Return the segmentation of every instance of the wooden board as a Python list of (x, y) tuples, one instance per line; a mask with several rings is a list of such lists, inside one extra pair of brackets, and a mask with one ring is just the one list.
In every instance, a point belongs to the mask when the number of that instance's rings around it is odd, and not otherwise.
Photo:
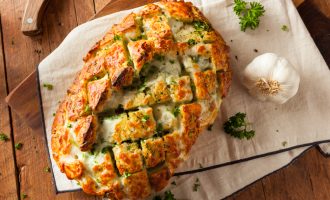
[[(11, 91), (11, 98), (7, 98), (8, 102), (20, 101), (21, 108), (12, 106), (13, 112), (9, 110), (4, 104), (0, 104), (0, 129), (11, 136), (11, 141), (0, 145), (1, 154), (0, 161), (0, 199), (15, 199), (23, 193), (27, 194), (29, 199), (95, 199), (95, 197), (86, 195), (81, 192), (68, 193), (56, 195), (52, 183), (51, 174), (43, 171), (45, 167), (49, 166), (43, 132), (40, 127), (41, 121), (26, 111), (27, 107), (32, 107), (32, 113), (37, 111), (33, 109), (38, 108), (38, 101), (32, 90), (36, 91), (35, 77), (30, 77), (30, 85), (18, 87), (22, 90), (14, 90), (27, 75), (34, 70), (38, 63), (60, 44), (64, 37), (75, 27), (91, 18), (97, 11), (106, 12), (119, 8), (124, 8), (132, 2), (113, 0), (104, 9), (100, 7), (111, 0), (63, 0), (51, 1), (43, 23), (44, 32), (41, 36), (30, 38), (23, 36), (20, 31), (21, 18), (26, 0), (1, 0), (0, 5), (3, 38), (2, 42), (5, 55), (5, 72), (1, 73), (1, 64), (0, 68), (0, 95), (1, 101), (7, 91)], [(291, 166), (257, 182), (238, 194), (228, 198), (241, 200), (252, 199), (330, 199), (329, 193), (330, 189), (330, 161), (321, 156), (315, 148), (307, 153)], [(326, 47), (329, 41), (327, 36), (330, 32), (322, 33), (323, 29), (319, 27), (321, 16), (316, 15), (311, 6), (316, 1), (316, 7), (328, 14), (330, 13), (327, 1), (321, 0), (307, 0), (298, 9), (304, 20), (308, 28), (313, 27), (310, 31), (317, 45), (322, 44)], [(30, 130), (19, 113), (23, 110), (23, 116), (28, 115), (35, 128)], [(321, 52), (326, 60), (330, 60), (329, 48), (323, 49), (319, 47)], [(13, 145), (21, 141), (23, 145), (22, 150), (14, 150)], [(5, 75), (3, 73), (7, 74), (4, 87), (3, 83)], [(297, 6), (302, 0), (295, 0)], [(31, 98), (32, 102), (30, 106), (28, 102)], [(326, 27), (329, 23), (321, 26)], [(316, 21), (314, 17), (318, 16)]]

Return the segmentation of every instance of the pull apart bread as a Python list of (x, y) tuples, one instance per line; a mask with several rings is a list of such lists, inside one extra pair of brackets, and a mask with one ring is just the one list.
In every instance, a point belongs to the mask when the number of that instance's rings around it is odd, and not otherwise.
[(114, 25), (102, 39), (96, 43), (84, 58), (84, 66), (77, 75), (64, 100), (59, 106), (53, 123), (51, 144), (53, 157), (61, 171), (70, 179), (76, 180), (85, 193), (96, 195), (105, 195), (113, 199), (143, 199), (151, 195), (153, 191), (160, 191), (165, 187), (177, 167), (188, 157), (189, 151), (203, 129), (214, 122), (222, 100), (227, 94), (231, 81), (231, 71), (229, 67), (228, 46), (199, 10), (190, 3), (184, 2), (163, 1), (153, 4), (148, 4), (137, 14), (131, 13), (119, 24)]

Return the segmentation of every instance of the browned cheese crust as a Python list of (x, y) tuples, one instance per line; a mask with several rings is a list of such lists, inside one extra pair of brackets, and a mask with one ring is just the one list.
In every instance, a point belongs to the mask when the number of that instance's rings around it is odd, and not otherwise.
[(84, 64), (57, 110), (52, 127), (51, 149), (53, 157), (61, 171), (70, 179), (75, 179), (86, 193), (94, 195), (105, 195), (113, 199), (144, 199), (151, 195), (153, 191), (160, 191), (167, 185), (176, 168), (184, 161), (204, 128), (214, 122), (222, 100), (228, 93), (231, 82), (232, 72), (229, 65), (229, 49), (220, 35), (198, 9), (191, 4), (181, 1), (163, 1), (153, 4), (148, 4), (137, 13), (131, 13), (119, 24), (114, 25), (101, 40), (94, 45), (84, 58)]

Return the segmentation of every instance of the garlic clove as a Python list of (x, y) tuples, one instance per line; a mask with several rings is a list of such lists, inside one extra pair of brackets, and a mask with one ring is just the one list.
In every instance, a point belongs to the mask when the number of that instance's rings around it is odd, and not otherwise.
[(273, 53), (265, 53), (255, 58), (245, 69), (243, 73), (242, 83), (248, 90), (251, 95), (262, 101), (271, 101), (276, 103), (281, 104), (285, 103), (288, 99), (292, 98), (297, 92), (299, 87), (300, 77), (298, 73), (288, 60)]

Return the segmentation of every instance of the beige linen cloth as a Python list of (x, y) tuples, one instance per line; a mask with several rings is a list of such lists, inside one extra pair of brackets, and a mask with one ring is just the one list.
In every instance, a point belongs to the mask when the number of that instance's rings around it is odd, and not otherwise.
[[(286, 165), (312, 145), (321, 142), (330, 142), (330, 101), (330, 73), (326, 64), (310, 36), (291, 0), (262, 0), (266, 13), (261, 19), (260, 27), (255, 30), (240, 31), (239, 21), (233, 10), (232, 1), (218, 0), (206, 1), (194, 0), (194, 4), (199, 6), (214, 28), (220, 32), (231, 49), (231, 63), (234, 73), (233, 83), (229, 95), (223, 102), (219, 115), (214, 124), (212, 131), (204, 131), (193, 148), (190, 157), (177, 171), (180, 176), (172, 178), (177, 182), (176, 186), (170, 185), (165, 190), (171, 189), (178, 199), (207, 199), (214, 200), (223, 198), (268, 174)], [(66, 90), (72, 82), (75, 74), (80, 70), (83, 64), (82, 58), (96, 41), (100, 39), (113, 24), (118, 22), (131, 11), (124, 11), (103, 17), (84, 24), (74, 29), (57, 49), (41, 62), (38, 68), (41, 97), (47, 139), (49, 144), (51, 133), (51, 127), (53, 119), (52, 113), (56, 112), (58, 101), (65, 97)], [(297, 95), (284, 104), (280, 105), (259, 101), (249, 96), (239, 80), (240, 74), (245, 66), (256, 56), (268, 52), (273, 52), (287, 58), (294, 65), (301, 76), (301, 82)], [(222, 126), (224, 120), (238, 112), (246, 112), (249, 121), (253, 123), (253, 128), (256, 132), (255, 137), (250, 140), (241, 140), (231, 137), (224, 133)], [(69, 181), (59, 170), (51, 157), (55, 184), (58, 192), (71, 191), (79, 188), (74, 181)], [(196, 178), (199, 178), (201, 185), (197, 192), (193, 192), (193, 185)], [(50, 92), (42, 87), (42, 83), (50, 83), (54, 85), (54, 89)], [(283, 24), (289, 26), (289, 31), (280, 30)]]

